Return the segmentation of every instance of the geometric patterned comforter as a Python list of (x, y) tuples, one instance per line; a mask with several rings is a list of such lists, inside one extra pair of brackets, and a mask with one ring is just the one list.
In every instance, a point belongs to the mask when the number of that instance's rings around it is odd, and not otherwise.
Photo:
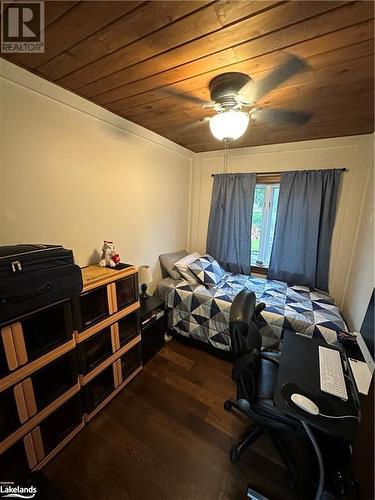
[(255, 278), (240, 274), (226, 273), (223, 279), (216, 285), (212, 287), (181, 281), (167, 293), (166, 306), (171, 309), (169, 320), (169, 326), (180, 334), (189, 337), (211, 344), (215, 347), (224, 350), (230, 350), (229, 321), (229, 311), (234, 298), (242, 289), (248, 289), (255, 293), (258, 302), (264, 302), (266, 307), (262, 314), (262, 319), (258, 325), (262, 335), (263, 346), (277, 345), (286, 331), (299, 332), (309, 336), (324, 338), (329, 343), (335, 343), (337, 339), (336, 332), (341, 331), (347, 331), (346, 325), (333, 299), (326, 293), (319, 290), (311, 290), (307, 287), (301, 286), (288, 287), (286, 283), (280, 281)]

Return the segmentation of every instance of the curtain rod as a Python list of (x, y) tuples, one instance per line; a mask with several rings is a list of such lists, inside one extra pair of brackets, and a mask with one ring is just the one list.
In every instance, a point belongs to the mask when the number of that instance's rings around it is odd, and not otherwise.
[[(286, 172), (290, 172), (289, 171), (278, 171), (276, 172), (262, 172), (256, 175), (279, 175)], [(338, 170), (340, 170), (343, 172), (347, 172), (350, 170), (346, 168), (342, 168)], [(296, 170), (298, 171), (292, 171), (294, 172), (303, 172), (306, 170)], [(211, 174), (211, 177), (213, 177), (216, 175), (224, 175), (222, 174)], [(330, 170), (331, 169), (324, 169), (326, 170)], [(331, 170), (336, 170), (337, 169), (333, 169)], [(231, 174), (231, 172), (228, 173)], [(318, 168), (317, 170), (319, 170)], [(233, 173), (235, 173), (234, 171)]]

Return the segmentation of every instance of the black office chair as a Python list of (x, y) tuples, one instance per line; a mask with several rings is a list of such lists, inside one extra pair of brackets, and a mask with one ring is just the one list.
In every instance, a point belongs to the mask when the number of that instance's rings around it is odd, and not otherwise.
[(237, 295), (232, 304), (230, 312), (230, 324), (231, 348), (234, 359), (232, 377), (237, 385), (237, 400), (227, 400), (224, 404), (225, 409), (229, 411), (234, 408), (247, 415), (253, 423), (248, 429), (245, 436), (241, 442), (230, 451), (230, 458), (232, 462), (236, 462), (244, 451), (259, 437), (264, 433), (270, 437), (287, 469), (290, 486), (295, 486), (297, 479), (296, 471), (288, 453), (278, 437), (279, 431), (291, 432), (304, 435), (300, 421), (294, 419), (280, 412), (274, 405), (273, 400), (280, 356), (280, 352), (271, 352), (261, 351), (262, 341), (261, 335), (256, 324), (266, 304), (261, 303), (256, 306), (256, 298), (253, 292), (245, 290)]

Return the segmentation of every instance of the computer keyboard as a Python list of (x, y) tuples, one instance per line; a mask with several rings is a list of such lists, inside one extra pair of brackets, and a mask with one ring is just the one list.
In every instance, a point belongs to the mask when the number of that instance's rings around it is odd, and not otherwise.
[(346, 388), (341, 359), (339, 351), (321, 346), (319, 346), (319, 356), (320, 378), (320, 386), (321, 390), (345, 400), (348, 399)]

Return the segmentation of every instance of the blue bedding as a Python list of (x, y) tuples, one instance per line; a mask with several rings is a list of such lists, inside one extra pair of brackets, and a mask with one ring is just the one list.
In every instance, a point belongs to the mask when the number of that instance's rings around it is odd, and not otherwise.
[(179, 281), (166, 294), (166, 306), (171, 309), (169, 320), (170, 327), (183, 336), (190, 337), (210, 344), (217, 348), (224, 350), (230, 350), (229, 323), (229, 315), (231, 304), (235, 296), (243, 289), (251, 290), (256, 294), (257, 302), (264, 302), (266, 307), (262, 314), (262, 318), (258, 326), (261, 332), (264, 347), (278, 344), (283, 335), (287, 331), (303, 333), (308, 336), (324, 338), (328, 343), (336, 343), (338, 331), (347, 331), (346, 325), (333, 299), (326, 293), (319, 290), (311, 290), (307, 287), (299, 286), (288, 287), (286, 283), (280, 281), (255, 278), (239, 274), (227, 273), (217, 285), (211, 287)]

